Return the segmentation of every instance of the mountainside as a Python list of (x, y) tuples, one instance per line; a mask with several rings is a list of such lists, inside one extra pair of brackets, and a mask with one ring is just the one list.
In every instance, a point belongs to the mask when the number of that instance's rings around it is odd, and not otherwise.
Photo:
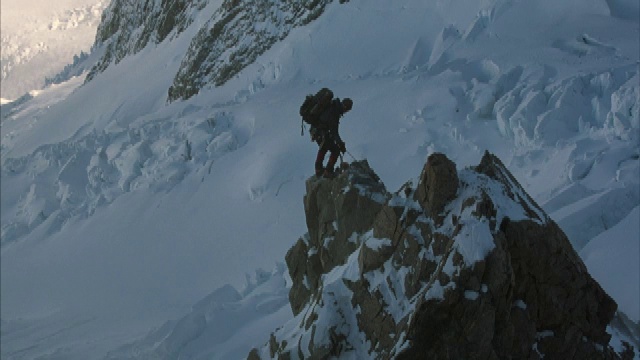
[(129, 0), (112, 0), (108, 7), (104, 11), (100, 25), (97, 30), (94, 47), (102, 48), (104, 54), (87, 75), (87, 81), (91, 80), (96, 74), (105, 70), (110, 64), (119, 62), (126, 56), (136, 54), (150, 44), (157, 44), (165, 40), (171, 34), (177, 35), (185, 30), (194, 21), (193, 17), (207, 5), (207, 1), (202, 0), (194, 1), (180, 0), (176, 1), (156, 0), (135, 1)]
[[(533, 325), (517, 342), (526, 348), (534, 337), (541, 347), (557, 347), (546, 326), (575, 346), (576, 333), (585, 333), (589, 349), (607, 344), (601, 327), (610, 320), (609, 295), (619, 306), (613, 322), (627, 323), (640, 321), (640, 221), (640, 90), (637, 0), (460, 1), (412, 0), (390, 3), (384, 0), (281, 2), (221, 1), (113, 1), (105, 12), (92, 53), (77, 59), (47, 88), (2, 106), (1, 173), (1, 326), (3, 359), (50, 357), (85, 359), (133, 357), (137, 354), (215, 358), (244, 357), (284, 323), (291, 332), (275, 331), (273, 347), (282, 353), (295, 350), (290, 338), (311, 341), (296, 328), (305, 309), (315, 303), (301, 281), (279, 264), (288, 249), (318, 248), (321, 268), (312, 270), (318, 284), (343, 288), (340, 282), (327, 276), (358, 269), (348, 254), (371, 254), (366, 274), (394, 269), (403, 249), (368, 231), (388, 231), (382, 226), (355, 222), (354, 228), (315, 228), (305, 210), (313, 196), (301, 203), (303, 193), (344, 191), (308, 181), (318, 149), (301, 130), (298, 109), (305, 96), (327, 86), (340, 98), (352, 97), (355, 108), (342, 118), (340, 132), (349, 152), (343, 157), (375, 196), (371, 200), (351, 194), (346, 200), (367, 203), (365, 214), (377, 213), (378, 207), (420, 229), (420, 220), (402, 218), (396, 211), (427, 211), (425, 218), (436, 248), (427, 247), (427, 232), (409, 244), (425, 246), (423, 274), (459, 275), (429, 268), (446, 258), (440, 232), (452, 239), (474, 234), (461, 232), (454, 236), (453, 214), (472, 222), (483, 234), (482, 248), (471, 251), (479, 257), (499, 248), (507, 259), (517, 252), (506, 239), (523, 218), (508, 214), (514, 229), (500, 231), (502, 205), (531, 220), (531, 226), (561, 244), (571, 243), (566, 268), (587, 270), (603, 289), (590, 285), (584, 301), (602, 306), (602, 318), (550, 325), (532, 314), (529, 319)], [(410, 180), (421, 183), (417, 172), (434, 153), (447, 154), (468, 197), (427, 200), (458, 207), (441, 220), (421, 204), (429, 191), (389, 194), (382, 183), (395, 190)], [(520, 325), (504, 320), (525, 304), (528, 311), (547, 301), (514, 287), (499, 305), (464, 279), (455, 279), (477, 293), (478, 311), (495, 314), (491, 352), (508, 353), (509, 328)], [(404, 328), (407, 341), (380, 339), (396, 350), (381, 350), (372, 343), (365, 349), (395, 354), (407, 348), (421, 318), (400, 326), (397, 320), (410, 313), (411, 296), (384, 326)], [(503, 160), (496, 175), (508, 170), (521, 184), (512, 187), (508, 176), (496, 181), (476, 168), (486, 150)], [(466, 261), (460, 268), (480, 279), (489, 271)], [(410, 282), (415, 296), (423, 287), (419, 281), (400, 279), (385, 290)], [(544, 294), (569, 301), (564, 292), (550, 286)], [(497, 210), (493, 224), (481, 188)], [(342, 254), (333, 260), (322, 256), (324, 246)], [(513, 197), (492, 191), (503, 185), (514, 192)], [(461, 259), (456, 255), (444, 269), (453, 271)], [(606, 333), (619, 340), (620, 327), (612, 326)], [(336, 240), (330, 241), (317, 231), (335, 231)], [(375, 308), (380, 298), (358, 298)], [(434, 280), (446, 295), (445, 276)], [(459, 287), (451, 296), (469, 301)], [(294, 245), (294, 239), (308, 230), (310, 235)], [(262, 357), (272, 356), (267, 348), (257, 348)], [(293, 288), (292, 310), (288, 306), (289, 286)], [(556, 268), (536, 279), (556, 276)], [(525, 270), (511, 267), (515, 279)], [(363, 170), (364, 159), (376, 173)], [(394, 281), (406, 274), (393, 270)], [(334, 326), (334, 319), (315, 326)]]
[[(454, 163), (441, 154), (431, 154), (416, 185), (408, 183), (395, 194), (389, 194), (366, 162), (355, 163), (335, 180), (308, 179), (305, 208), (309, 231), (287, 254), (287, 262), (293, 283), (289, 297), (295, 318), (277, 330), (262, 351), (254, 351), (249, 358), (292, 358), (317, 359), (330, 357), (415, 359), (420, 358), (454, 359), (471, 358), (555, 358), (606, 359), (620, 357), (609, 346), (610, 335), (605, 331), (616, 311), (616, 304), (593, 279), (561, 230), (529, 196), (501, 162), (486, 152), (478, 166), (458, 172)], [(633, 358), (633, 350), (629, 348), (625, 357)]]
[[(175, 77), (173, 85), (168, 89), (168, 100), (187, 99), (196, 94), (206, 85), (221, 86), (279, 41), (283, 40), (294, 27), (303, 26), (318, 18), (332, 0), (280, 1), (246, 1), (224, 0), (210, 18), (194, 37)], [(193, 17), (207, 5), (207, 1), (172, 1), (148, 0), (143, 3), (126, 0), (114, 0), (106, 10), (97, 34), (95, 46), (102, 49), (105, 53), (87, 76), (87, 81), (93, 79), (97, 73), (104, 71), (111, 63), (117, 63), (127, 56), (139, 52), (149, 44), (157, 44), (163, 41), (172, 33), (176, 36), (183, 31), (194, 21)]]
[(326, 7), (332, 0), (316, 0), (262, 1), (250, 0), (244, 1), (226, 0), (216, 13), (194, 38), (168, 93), (169, 100), (186, 99), (196, 94), (207, 84), (221, 86), (255, 60), (277, 42), (283, 40), (294, 27), (306, 25), (321, 15)]

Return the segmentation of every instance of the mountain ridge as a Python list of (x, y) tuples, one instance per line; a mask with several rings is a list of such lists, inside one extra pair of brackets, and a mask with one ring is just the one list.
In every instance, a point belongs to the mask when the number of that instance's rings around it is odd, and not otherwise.
[(426, 358), (453, 359), (474, 357), (485, 358), (634, 358), (634, 350), (627, 341), (624, 354), (618, 354), (608, 344), (612, 336), (605, 331), (614, 317), (617, 305), (589, 275), (586, 268), (562, 231), (528, 195), (498, 158), (486, 152), (478, 166), (457, 172), (455, 165), (442, 154), (431, 154), (414, 189), (409, 183), (395, 194), (388, 193), (366, 161), (353, 163), (334, 180), (308, 179), (304, 203), (309, 231), (287, 252), (286, 261), (293, 284), (288, 297), (295, 317), (273, 333), (266, 346), (252, 350), (248, 359), (277, 358)]
[(168, 38), (177, 36), (187, 28), (195, 19), (188, 12), (197, 12), (203, 10), (208, 2), (202, 0), (194, 1), (185, 1), (145, 0), (144, 3), (130, 0), (113, 0), (103, 13), (101, 22), (98, 28), (94, 45), (94, 49), (101, 49), (103, 54), (86, 76), (86, 81), (91, 81), (98, 73), (102, 72), (112, 63), (118, 63), (127, 56), (135, 54), (151, 44), (158, 44)]

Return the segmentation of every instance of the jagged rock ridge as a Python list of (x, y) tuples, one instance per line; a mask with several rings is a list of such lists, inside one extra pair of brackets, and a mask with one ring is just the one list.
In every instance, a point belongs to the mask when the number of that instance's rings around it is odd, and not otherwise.
[(316, 19), (323, 13), (325, 8), (333, 0), (285, 0), (281, 1), (267, 0), (225, 0), (220, 8), (194, 38), (168, 93), (169, 100), (186, 99), (196, 94), (206, 85), (221, 86), (279, 41), (285, 38), (293, 28), (305, 25)]
[(307, 182), (307, 192), (304, 199), (308, 231), (287, 253), (286, 261), (293, 284), (289, 296), (295, 318), (272, 333), (269, 343), (250, 352), (249, 359), (280, 358), (322, 359), (332, 357), (417, 359), (500, 359), (504, 358), (599, 359), (625, 358), (634, 353), (629, 346), (623, 354), (616, 353), (609, 344), (610, 336), (606, 330), (618, 306), (593, 279), (561, 230), (527, 194), (498, 158), (486, 152), (478, 167), (457, 171), (455, 164), (441, 154), (430, 155), (416, 186), (408, 182), (396, 194), (389, 193), (366, 161), (356, 162), (334, 180), (310, 178)]
[[(187, 99), (196, 94), (207, 85), (221, 86), (279, 41), (283, 40), (293, 28), (306, 25), (321, 16), (327, 7), (334, 0), (286, 0), (282, 1), (232, 0), (225, 0), (192, 40), (168, 93), (168, 100)], [(90, 81), (112, 63), (118, 63), (125, 57), (136, 53), (150, 44), (158, 44), (173, 34), (180, 34), (191, 25), (198, 14), (207, 4), (206, 0), (187, 1), (147, 0), (143, 2), (128, 0), (113, 0), (103, 15), (102, 22), (98, 28), (94, 48), (104, 48), (104, 54), (87, 75), (86, 81)], [(348, 0), (339, 0), (342, 4)]]
[(98, 27), (94, 47), (105, 47), (104, 54), (87, 75), (86, 81), (90, 81), (99, 73), (103, 71), (113, 62), (118, 63), (125, 57), (139, 52), (149, 44), (156, 44), (162, 42), (173, 32), (178, 34), (185, 30), (193, 21), (193, 15), (204, 8), (207, 4), (207, 0), (147, 0), (143, 1), (127, 0), (113, 0), (103, 14), (101, 23)]

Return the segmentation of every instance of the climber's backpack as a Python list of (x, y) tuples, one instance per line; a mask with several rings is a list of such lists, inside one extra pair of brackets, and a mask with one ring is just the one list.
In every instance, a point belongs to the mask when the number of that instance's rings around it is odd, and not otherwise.
[(311, 94), (307, 95), (303, 103), (300, 108), (300, 114), (304, 122), (305, 122), (313, 127), (318, 127), (320, 122), (319, 117), (327, 108), (330, 105), (333, 98), (333, 92), (327, 88), (323, 88), (314, 95)]

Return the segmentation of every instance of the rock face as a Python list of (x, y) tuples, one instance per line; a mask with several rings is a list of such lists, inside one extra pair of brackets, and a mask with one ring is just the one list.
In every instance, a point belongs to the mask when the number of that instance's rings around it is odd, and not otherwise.
[[(309, 24), (323, 14), (326, 8), (334, 0), (224, 0), (213, 14), (202, 13), (209, 2), (205, 0), (113, 0), (105, 11), (97, 31), (94, 49), (102, 49), (103, 53), (86, 77), (86, 82), (91, 80), (113, 63), (117, 63), (127, 56), (135, 54), (151, 44), (158, 44), (183, 32), (200, 16), (204, 23), (192, 40), (171, 86), (168, 90), (168, 100), (188, 99), (207, 86), (221, 86), (253, 62), (276, 43), (286, 38), (292, 29)], [(343, 3), (349, 0), (339, 0)]]
[(428, 213), (437, 216), (448, 202), (455, 197), (458, 187), (458, 178), (455, 164), (442, 154), (436, 153), (430, 157), (429, 161), (425, 165), (421, 175), (422, 180), (419, 185), (416, 192), (416, 199)]
[(87, 76), (86, 81), (90, 81), (96, 75), (104, 70), (113, 62), (117, 63), (127, 56), (137, 53), (149, 44), (157, 44), (166, 39), (172, 32), (178, 34), (185, 30), (193, 21), (192, 14), (202, 10), (207, 4), (207, 0), (197, 0), (193, 1), (183, 0), (146, 0), (142, 1), (134, 0), (113, 0), (103, 14), (101, 23), (98, 28), (94, 47), (105, 47), (103, 56), (91, 70)]
[(186, 99), (198, 93), (200, 89), (209, 84), (219, 86), (225, 83), (279, 41), (285, 38), (293, 28), (307, 24), (316, 19), (323, 13), (325, 8), (333, 0), (314, 0), (310, 1), (290, 0), (225, 0), (219, 9), (194, 38), (168, 93), (169, 100)]
[(248, 354), (251, 359), (277, 358), (324, 359), (331, 357), (388, 359), (616, 359), (622, 356), (612, 349), (606, 328), (612, 321), (617, 305), (593, 279), (561, 230), (527, 194), (498, 158), (486, 152), (478, 167), (457, 171), (455, 165), (441, 153), (429, 156), (415, 190), (409, 182), (398, 193), (390, 194), (366, 162), (356, 162), (334, 180), (312, 178), (308, 180), (304, 203), (309, 231), (287, 252), (286, 261), (292, 281), (289, 298), (295, 317), (273, 333), (270, 342)]
[(307, 181), (307, 193), (304, 198), (307, 225), (309, 232), (287, 252), (286, 261), (291, 276), (294, 281), (290, 297), (291, 306), (295, 314), (299, 313), (313, 294), (312, 289), (317, 289), (321, 282), (321, 277), (338, 265), (344, 264), (348, 257), (359, 247), (353, 235), (363, 233), (372, 227), (376, 216), (389, 196), (376, 174), (371, 170), (366, 162), (352, 164), (350, 176), (341, 176), (333, 181)]

